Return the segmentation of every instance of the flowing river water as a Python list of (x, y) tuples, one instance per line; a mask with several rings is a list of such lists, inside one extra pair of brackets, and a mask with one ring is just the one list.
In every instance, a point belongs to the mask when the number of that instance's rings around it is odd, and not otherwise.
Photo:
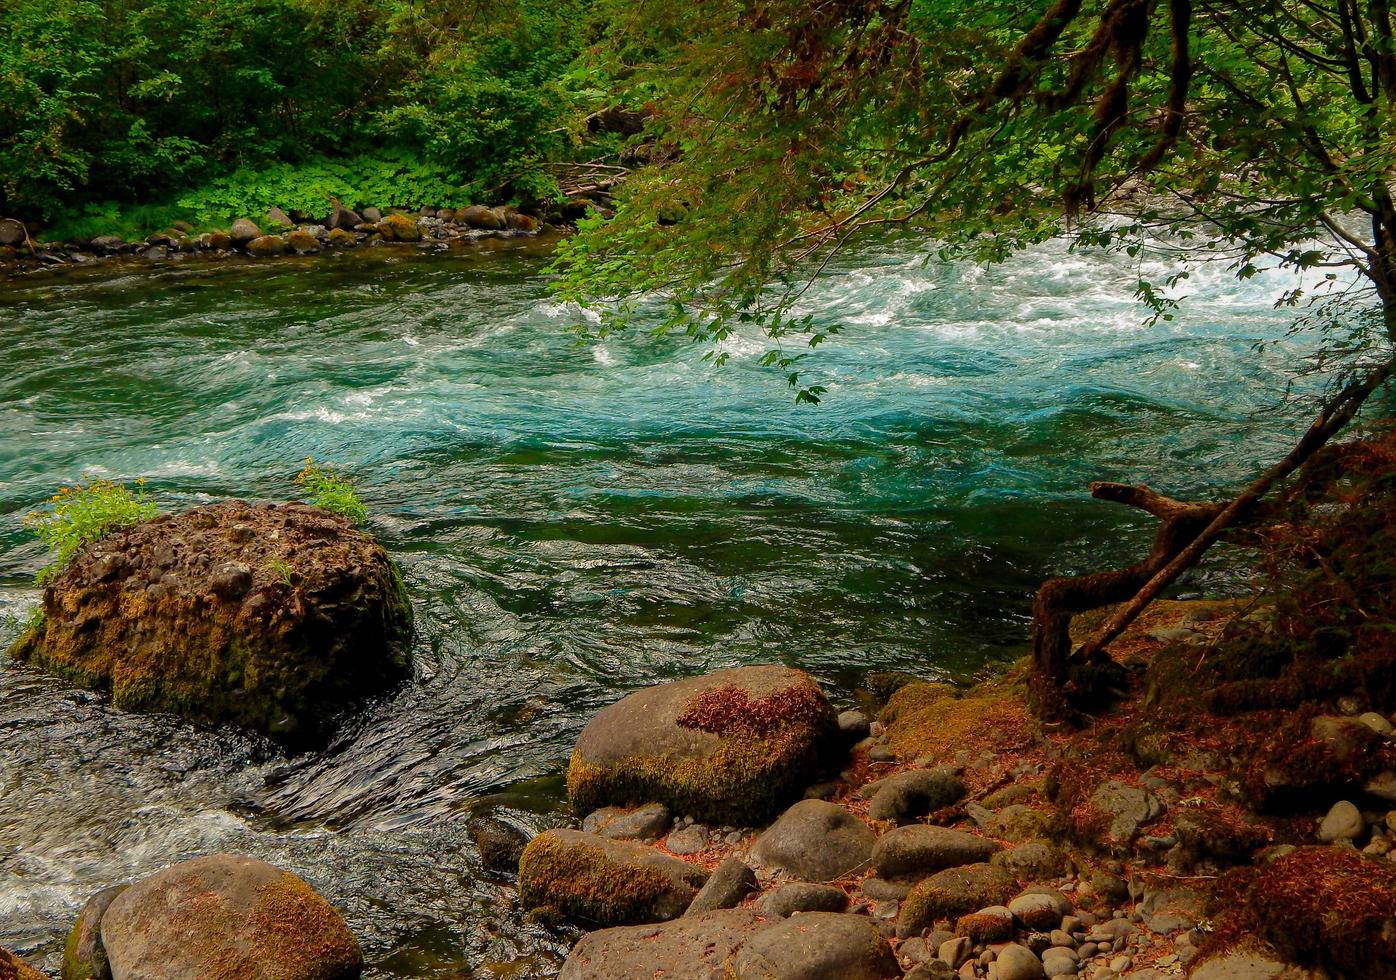
[(847, 256), (806, 297), (807, 312), (847, 330), (812, 359), (810, 379), (830, 388), (822, 406), (796, 406), (779, 377), (754, 365), (757, 338), (729, 340), (730, 363), (714, 368), (696, 346), (639, 332), (578, 348), (565, 330), (579, 314), (553, 301), (537, 249), (433, 255), (384, 249), (265, 264), (187, 265), (0, 283), (0, 612), (23, 618), (38, 599), (31, 577), (46, 559), (21, 519), (57, 487), (90, 474), (126, 481), (142, 476), (166, 510), (227, 498), (287, 499), (304, 456), (339, 464), (360, 483), (377, 533), (403, 568), (417, 613), (416, 682), (369, 704), (327, 752), (288, 758), (242, 735), (110, 710), (101, 697), (0, 661), (0, 941), (55, 973), (71, 917), (91, 892), (194, 855), (222, 850), (250, 853), (302, 874), (343, 910), (365, 947), (372, 977), (546, 976), (556, 971), (558, 941), (514, 916), (509, 889), (486, 878), (464, 828), (470, 813), (489, 807), (533, 828), (563, 819), (561, 776), (574, 736), (593, 713), (634, 687), (746, 662), (781, 661), (809, 669), (844, 703), (868, 670), (967, 680), (1024, 652), (1030, 594), (1043, 575), (1102, 567), (1132, 555), (1151, 532), (1146, 521), (1085, 496), (1091, 479), (1141, 480), (1181, 495), (1231, 487), (1285, 448), (1305, 410), (1283, 399), (1285, 381), (1311, 339), (1285, 337), (1291, 315), (1272, 304), (1294, 282), (1277, 275), (1237, 283), (1218, 265), (1193, 276), (1183, 316), (1148, 328), (1133, 297), (1136, 263), (1049, 244), (993, 269), (923, 262), (925, 249), (903, 240)]

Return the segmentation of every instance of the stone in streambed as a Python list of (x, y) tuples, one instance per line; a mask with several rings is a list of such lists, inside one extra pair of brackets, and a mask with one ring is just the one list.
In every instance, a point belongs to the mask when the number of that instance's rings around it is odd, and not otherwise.
[(113, 900), (130, 885), (123, 883), (103, 889), (92, 896), (83, 906), (66, 941), (61, 971), (62, 980), (111, 980), (111, 973), (100, 931), (101, 919)]
[(1319, 825), (1317, 837), (1320, 842), (1329, 843), (1354, 840), (1362, 836), (1365, 830), (1365, 822), (1359, 809), (1350, 801), (1339, 801), (1332, 806)]
[(632, 810), (616, 807), (607, 807), (589, 814), (583, 821), (583, 830), (589, 833), (595, 833), (608, 838), (626, 840), (654, 840), (663, 836), (671, 821), (670, 809), (659, 803), (650, 803)]
[(723, 980), (725, 965), (733, 953), (762, 927), (754, 912), (740, 909), (712, 910), (661, 924), (611, 928), (589, 933), (573, 947), (559, 975), (559, 980), (617, 980), (621, 978), (662, 977), (666, 980)]
[[(301, 230), (296, 230), (285, 235), (285, 244), (292, 251), (301, 255), (317, 253), (321, 247), (319, 239), (311, 233)], [(248, 249), (251, 251), (251, 244)]]
[(506, 219), (494, 209), (473, 205), (457, 211), (456, 221), (473, 229), (484, 230), (503, 230), (506, 225)]
[(228, 232), (228, 236), (233, 244), (238, 247), (242, 247), (263, 235), (260, 228), (250, 220), (245, 218), (240, 218), (234, 222)]
[(902, 906), (897, 935), (905, 937), (917, 935), (941, 918), (952, 920), (969, 912), (1006, 901), (1017, 886), (1012, 874), (989, 864), (980, 863), (962, 867), (945, 869), (921, 881), (912, 888)]
[(1005, 906), (990, 906), (960, 917), (955, 924), (955, 933), (969, 938), (976, 944), (997, 942), (1005, 940), (1012, 936), (1015, 930), (1013, 916)]
[(728, 976), (736, 980), (890, 980), (901, 977), (902, 972), (886, 940), (868, 916), (828, 912), (807, 912), (790, 918), (777, 925), (758, 932), (729, 958)]
[(569, 918), (600, 925), (620, 925), (658, 922), (679, 917), (689, 906), (708, 877), (707, 871), (641, 844), (613, 840), (574, 830), (552, 830), (536, 836), (525, 849), (519, 867), (519, 893), (521, 906), (527, 910), (550, 908)]
[(875, 820), (890, 820), (900, 824), (909, 823), (959, 801), (965, 794), (965, 786), (953, 772), (943, 769), (909, 770), (881, 780), (870, 804), (869, 817)]
[(743, 826), (766, 820), (788, 801), (797, 798), (820, 769), (825, 749), (836, 740), (835, 715), (822, 691), (807, 673), (780, 665), (762, 665), (727, 670), (643, 689), (606, 708), (582, 729), (569, 765), (566, 782), (574, 806), (583, 813), (606, 805), (625, 806), (657, 801), (706, 822)]
[(385, 239), (403, 242), (417, 242), (421, 240), (421, 232), (417, 222), (404, 215), (395, 213), (387, 215), (378, 225), (378, 229)]
[(1049, 932), (1059, 926), (1063, 918), (1072, 912), (1071, 903), (1061, 893), (1049, 888), (1035, 888), (1024, 892), (1008, 902), (1007, 907), (1017, 920), (1021, 922), (1029, 929), (1041, 932)]
[(101, 920), (101, 937), (116, 980), (205, 980), (234, 976), (248, 980), (351, 980), (360, 976), (364, 965), (359, 947), (340, 914), (300, 878), (252, 858), (222, 854), (182, 862), (132, 885), (111, 902)]
[(756, 911), (769, 918), (787, 918), (795, 913), (810, 912), (844, 912), (848, 905), (848, 897), (842, 889), (829, 885), (800, 882), (793, 882), (781, 886), (761, 898), (756, 905)]
[(1043, 980), (1045, 975), (1042, 962), (1031, 950), (1019, 944), (1010, 944), (1000, 949), (994, 962), (998, 980)]
[(760, 864), (808, 881), (827, 882), (864, 868), (868, 865), (877, 840), (871, 829), (845, 808), (822, 800), (804, 800), (791, 807), (766, 831), (758, 838), (752, 849), (752, 858)]
[(26, 242), (27, 236), (25, 225), (15, 219), (5, 218), (0, 220), (0, 246), (17, 246)]
[(887, 878), (922, 877), (947, 868), (986, 862), (1002, 847), (996, 842), (967, 833), (937, 826), (913, 825), (894, 829), (878, 839), (872, 855), (873, 864), (880, 877)]
[(244, 725), (296, 747), (319, 745), (332, 733), (341, 710), (366, 697), (381, 694), (408, 676), (412, 613), (400, 575), (384, 549), (344, 517), (306, 504), (258, 505), (229, 501), (121, 528), (80, 549), (43, 593), (41, 622), (17, 641), (11, 654), (86, 686), (110, 691), (115, 708), (136, 711), (169, 711), (193, 720)]
[(492, 871), (511, 874), (516, 872), (528, 839), (527, 834), (508, 822), (492, 814), (480, 814), (470, 818), (466, 831), (479, 852), (483, 866)]
[(754, 871), (739, 858), (730, 855), (716, 868), (694, 898), (684, 916), (693, 916), (720, 909), (733, 908), (758, 887)]

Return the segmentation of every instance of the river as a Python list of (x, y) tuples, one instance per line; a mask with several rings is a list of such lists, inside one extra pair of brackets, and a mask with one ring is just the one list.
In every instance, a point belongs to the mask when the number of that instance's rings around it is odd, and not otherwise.
[(805, 297), (806, 311), (847, 331), (809, 359), (809, 380), (829, 387), (823, 405), (798, 407), (779, 376), (754, 364), (758, 338), (734, 337), (726, 367), (703, 361), (704, 348), (638, 331), (579, 348), (565, 330), (580, 314), (553, 301), (536, 249), (440, 255), (385, 249), (263, 264), (186, 265), (0, 282), (0, 612), (23, 617), (38, 599), (31, 577), (46, 559), (20, 521), (58, 486), (89, 474), (126, 481), (142, 476), (166, 510), (232, 497), (287, 499), (305, 456), (339, 465), (359, 483), (377, 533), (403, 568), (417, 613), (416, 682), (365, 708), (329, 751), (290, 759), (240, 734), (112, 711), (100, 697), (0, 662), (0, 940), (56, 974), (63, 936), (82, 901), (95, 890), (203, 852), (244, 851), (299, 872), (343, 910), (365, 947), (372, 977), (545, 976), (556, 970), (557, 940), (512, 915), (510, 890), (485, 878), (463, 829), (471, 811), (490, 807), (534, 828), (561, 819), (561, 774), (577, 730), (601, 707), (637, 686), (735, 664), (779, 660), (811, 670), (843, 704), (868, 670), (966, 681), (1023, 653), (1031, 591), (1045, 574), (1097, 568), (1132, 555), (1150, 534), (1147, 522), (1084, 494), (1091, 479), (1144, 481), (1182, 496), (1233, 486), (1288, 444), (1303, 407), (1282, 400), (1285, 381), (1312, 339), (1285, 337), (1292, 313), (1271, 308), (1290, 279), (1267, 275), (1239, 284), (1219, 265), (1198, 270), (1179, 318), (1147, 328), (1134, 298), (1135, 261), (1045, 245), (994, 269), (925, 261), (922, 247), (903, 239), (848, 255)]

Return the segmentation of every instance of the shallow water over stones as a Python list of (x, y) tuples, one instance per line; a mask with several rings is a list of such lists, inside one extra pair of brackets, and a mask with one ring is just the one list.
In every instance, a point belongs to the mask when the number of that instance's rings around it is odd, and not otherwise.
[(484, 964), (515, 962), (526, 976), (556, 970), (559, 942), (511, 914), (512, 890), (485, 875), (465, 827), (472, 810), (501, 807), (505, 820), (535, 828), (560, 823), (561, 776), (576, 733), (601, 708), (640, 685), (745, 663), (779, 661), (810, 669), (844, 705), (866, 671), (897, 669), (935, 678), (967, 678), (1021, 651), (1031, 589), (1045, 573), (1092, 567), (1130, 553), (1149, 528), (1083, 496), (1090, 479), (1139, 479), (1184, 495), (1236, 482), (1289, 438), (1269, 414), (1306, 339), (1284, 339), (1288, 315), (1270, 308), (1288, 278), (1233, 283), (1220, 268), (1200, 270), (1187, 316), (1147, 330), (1133, 301), (1134, 267), (1049, 246), (994, 271), (923, 263), (916, 247), (895, 243), (850, 257), (810, 296), (811, 313), (848, 331), (809, 364), (830, 391), (825, 406), (797, 408), (781, 383), (739, 356), (762, 349), (754, 337), (732, 340), (733, 362), (718, 371), (682, 342), (632, 335), (578, 350), (564, 331), (578, 314), (549, 301), (538, 256), (429, 255), (382, 250), (261, 265), (173, 266), (113, 276), (74, 275), (0, 285), (0, 432), (0, 611), (24, 616), (37, 598), (29, 579), (44, 559), (20, 519), (58, 485), (90, 473), (126, 481), (141, 475), (172, 510), (231, 496), (286, 499), (305, 455), (346, 467), (362, 484), (376, 533), (403, 568), (417, 614), (416, 681), (360, 711), (327, 752), (290, 757), (247, 735), (112, 711), (102, 698), (8, 663), (0, 665), (0, 941), (51, 970), (76, 909), (95, 890), (213, 850), (241, 851), (298, 873), (346, 913), (376, 977), (492, 976)]

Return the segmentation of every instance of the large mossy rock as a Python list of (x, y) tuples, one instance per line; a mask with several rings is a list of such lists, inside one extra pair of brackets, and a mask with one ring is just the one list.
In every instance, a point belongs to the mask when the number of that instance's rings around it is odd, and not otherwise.
[(1261, 933), (1280, 952), (1299, 964), (1329, 966), (1349, 976), (1373, 980), (1396, 980), (1396, 864), (1362, 854), (1349, 847), (1302, 847), (1271, 862), (1257, 875), (1247, 898), (1247, 911)]
[(359, 946), (340, 914), (300, 878), (255, 859), (223, 854), (178, 863), (127, 888), (111, 902), (101, 920), (101, 936), (115, 980), (351, 980), (362, 975), (363, 961)]
[(662, 924), (610, 928), (587, 934), (571, 949), (558, 980), (615, 980), (632, 977), (662, 977), (666, 980), (724, 980), (727, 958), (760, 929), (760, 921), (753, 912), (742, 908), (711, 911)]
[(17, 956), (0, 946), (0, 980), (46, 980), (45, 976), (31, 967)]
[(243, 724), (296, 747), (322, 742), (332, 730), (338, 710), (366, 696), (381, 693), (408, 676), (412, 613), (399, 572), (381, 546), (341, 516), (305, 504), (255, 505), (233, 500), (121, 529), (80, 550), (44, 592), (41, 624), (17, 641), (12, 654), (90, 687), (110, 690), (115, 707), (137, 711), (169, 711), (194, 720)]
[(579, 831), (561, 829), (544, 832), (533, 839), (525, 849), (519, 865), (519, 897), (523, 909), (549, 909), (561, 915), (593, 925), (608, 926), (662, 922), (682, 916), (708, 878), (707, 871), (642, 844), (609, 839)]
[(717, 823), (748, 825), (765, 821), (800, 793), (819, 769), (823, 752), (836, 741), (836, 715), (816, 682), (804, 672), (781, 665), (761, 665), (726, 670), (640, 690), (605, 709), (582, 730), (570, 763), (566, 781), (574, 806), (583, 813), (608, 805), (631, 806), (659, 800), (676, 812)]

